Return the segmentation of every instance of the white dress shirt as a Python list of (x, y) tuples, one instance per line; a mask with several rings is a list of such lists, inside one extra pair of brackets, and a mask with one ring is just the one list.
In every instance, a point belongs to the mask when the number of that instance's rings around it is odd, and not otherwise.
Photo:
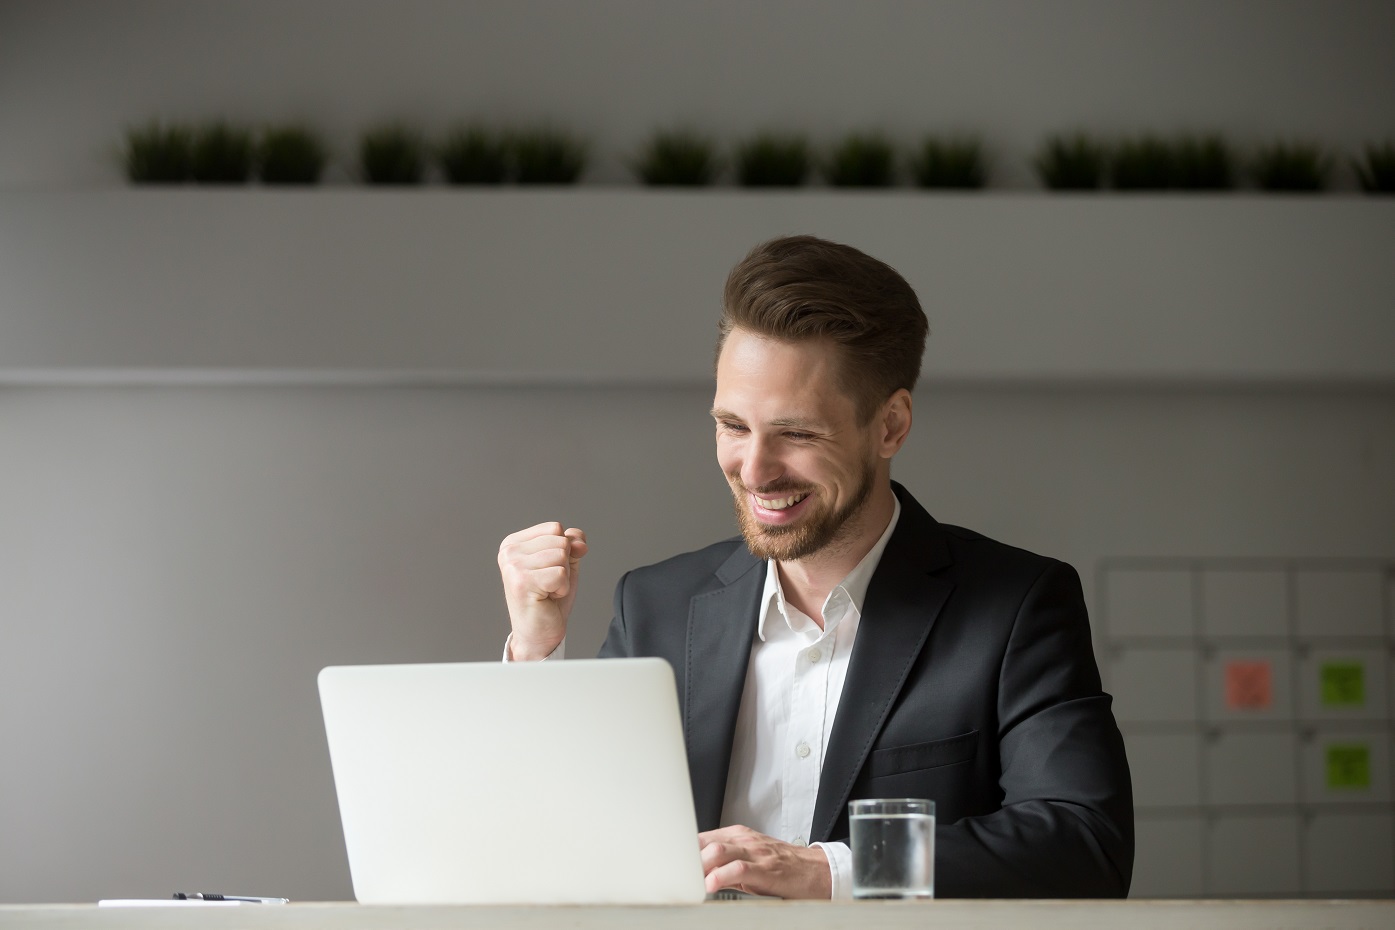
[[(740, 824), (795, 845), (807, 845), (827, 745), (839, 703), (868, 585), (900, 516), (901, 507), (898, 500), (884, 533), (854, 569), (830, 593), (822, 606), (823, 629), (785, 599), (774, 559), (768, 563), (756, 638), (752, 647), (736, 726), (721, 819), (723, 826)], [(851, 851), (845, 843), (819, 843), (829, 860), (833, 898), (851, 898)]]
[[(838, 707), (869, 584), (900, 516), (901, 506), (897, 499), (889, 522), (879, 539), (852, 571), (830, 593), (822, 606), (823, 629), (785, 599), (775, 560), (768, 561), (755, 642), (752, 647), (736, 725), (720, 824), (742, 825), (785, 842), (807, 846), (827, 744)], [(817, 843), (826, 853), (831, 874), (832, 898), (851, 898), (851, 850), (846, 843)], [(565, 640), (546, 658), (556, 660), (565, 656)], [(510, 636), (505, 645), (504, 661), (511, 661)]]

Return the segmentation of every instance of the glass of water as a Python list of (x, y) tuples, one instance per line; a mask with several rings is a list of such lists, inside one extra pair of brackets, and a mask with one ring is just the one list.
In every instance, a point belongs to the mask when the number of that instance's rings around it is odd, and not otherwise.
[(857, 898), (934, 898), (934, 865), (935, 803), (924, 799), (868, 799), (852, 801), (849, 806), (853, 896)]

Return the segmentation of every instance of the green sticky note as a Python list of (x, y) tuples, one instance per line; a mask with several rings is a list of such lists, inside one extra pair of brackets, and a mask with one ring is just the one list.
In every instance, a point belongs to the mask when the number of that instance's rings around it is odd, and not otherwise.
[(1328, 789), (1366, 789), (1370, 787), (1370, 752), (1368, 746), (1361, 744), (1334, 744), (1326, 748), (1326, 780)]
[(1321, 667), (1321, 701), (1324, 706), (1333, 707), (1348, 707), (1365, 705), (1364, 686), (1364, 668), (1361, 663), (1349, 662), (1325, 662)]

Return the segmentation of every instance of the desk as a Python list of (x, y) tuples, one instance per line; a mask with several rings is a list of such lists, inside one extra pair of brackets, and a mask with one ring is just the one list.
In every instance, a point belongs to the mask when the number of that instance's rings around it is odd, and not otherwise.
[(1094, 930), (1269, 930), (1297, 928), (1332, 930), (1389, 930), (1395, 926), (1395, 901), (980, 901), (946, 900), (942, 901), (794, 902), (760, 901), (713, 902), (694, 906), (629, 907), (575, 906), (458, 907), (366, 907), (351, 903), (313, 903), (226, 908), (100, 909), (93, 905), (0, 905), (0, 930), (160, 930), (190, 927), (214, 930), (560, 930), (829, 930), (998, 930)]

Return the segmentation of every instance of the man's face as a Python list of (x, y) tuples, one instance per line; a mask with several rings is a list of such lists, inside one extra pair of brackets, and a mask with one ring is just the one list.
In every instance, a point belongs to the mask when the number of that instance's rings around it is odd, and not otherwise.
[(727, 338), (718, 361), (714, 408), (718, 460), (732, 490), (740, 528), (750, 550), (759, 557), (793, 561), (853, 540), (857, 519), (875, 484), (880, 464), (875, 437), (877, 419), (865, 426), (858, 423), (854, 401), (840, 391), (837, 381), (838, 348), (826, 341), (788, 343), (734, 329)]

